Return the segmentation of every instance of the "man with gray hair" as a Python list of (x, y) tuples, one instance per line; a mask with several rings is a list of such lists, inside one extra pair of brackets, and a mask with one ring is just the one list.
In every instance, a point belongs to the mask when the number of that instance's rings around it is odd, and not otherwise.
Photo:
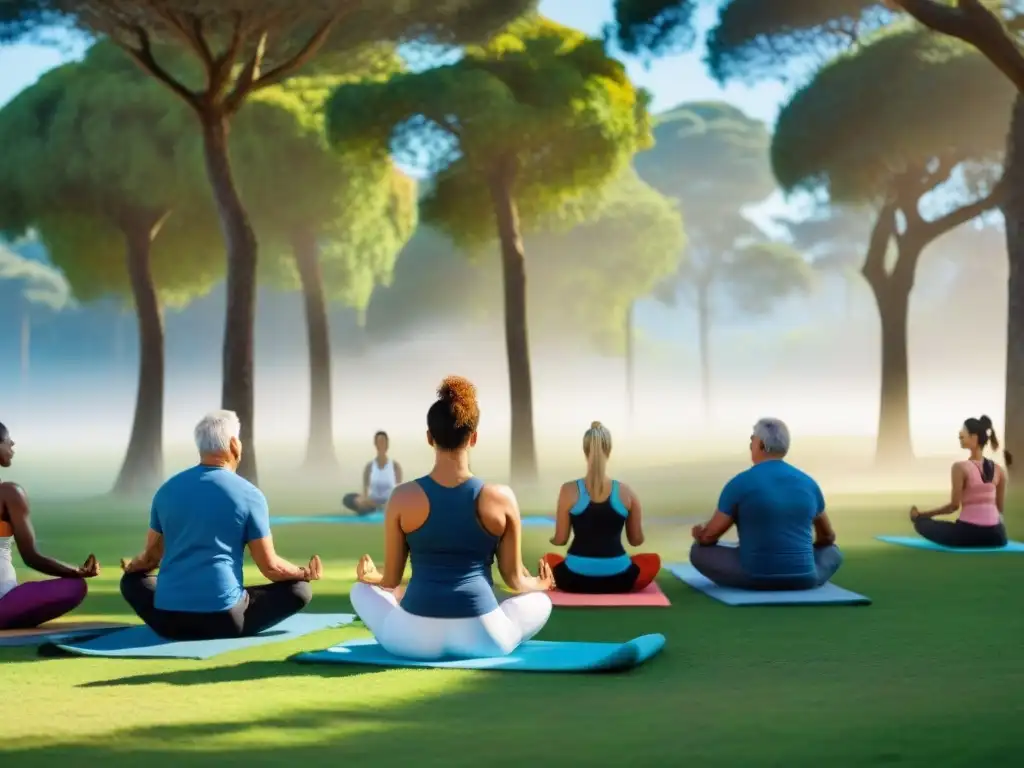
[[(174, 641), (252, 636), (302, 610), (313, 598), (309, 582), (321, 578), (321, 559), (315, 555), (306, 567), (297, 567), (276, 554), (270, 529), (268, 503), (261, 490), (236, 474), (242, 453), (239, 418), (233, 411), (219, 410), (204, 416), (193, 430), (200, 463), (170, 478), (153, 496), (149, 528), (144, 553), (122, 564), (121, 593), (136, 613), (156, 633)], [(244, 588), (242, 569), (246, 545), (260, 572), (271, 584)], [(151, 575), (159, 567), (159, 577)]]
[[(780, 419), (763, 418), (753, 427), (750, 442), (750, 453), (753, 466), (731, 479), (722, 490), (716, 511), (707, 524), (694, 526), (690, 562), (703, 575), (720, 586), (752, 590), (803, 590), (821, 586), (831, 579), (842, 563), (842, 554), (835, 545), (835, 534), (825, 510), (825, 503), (821, 489), (813, 479), (785, 461), (790, 445), (789, 429)], [(719, 544), (719, 540), (735, 523), (740, 547)]]

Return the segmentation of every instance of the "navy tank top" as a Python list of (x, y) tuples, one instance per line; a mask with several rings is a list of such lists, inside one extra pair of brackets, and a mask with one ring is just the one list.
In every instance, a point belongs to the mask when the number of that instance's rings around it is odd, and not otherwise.
[(402, 609), (411, 614), (435, 618), (467, 618), (485, 615), (496, 609), (498, 604), (493, 591), (492, 568), (500, 537), (494, 536), (483, 528), (477, 516), (477, 499), (484, 485), (481, 479), (473, 477), (453, 489), (442, 486), (428, 476), (415, 480), (428, 498), (429, 514), (423, 526), (406, 536), (413, 573), (401, 602)]
[(627, 570), (633, 564), (622, 543), (622, 534), (629, 513), (621, 501), (618, 481), (613, 481), (610, 497), (601, 503), (591, 500), (583, 479), (577, 481), (579, 498), (570, 511), (570, 522), (573, 538), (564, 563), (571, 571), (583, 576), (600, 577), (617, 575)]

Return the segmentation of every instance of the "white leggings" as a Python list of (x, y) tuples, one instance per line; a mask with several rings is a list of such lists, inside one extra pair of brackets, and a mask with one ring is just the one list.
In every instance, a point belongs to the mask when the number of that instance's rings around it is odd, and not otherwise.
[(525, 593), (506, 599), (494, 610), (482, 616), (465, 618), (434, 618), (410, 614), (400, 607), (393, 594), (373, 585), (358, 583), (351, 589), (350, 600), (356, 613), (384, 649), (393, 655), (410, 659), (434, 661), (446, 658), (484, 658), (507, 655), (539, 632), (549, 619), (552, 608), (550, 597), (542, 592)]

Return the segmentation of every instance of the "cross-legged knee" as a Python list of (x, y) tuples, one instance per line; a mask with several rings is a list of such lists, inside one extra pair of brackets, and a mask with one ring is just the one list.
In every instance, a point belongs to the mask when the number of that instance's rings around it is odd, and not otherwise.
[(289, 591), (291, 596), (299, 606), (300, 608), (304, 608), (309, 605), (313, 597), (312, 590), (310, 583), (305, 581), (291, 582)]

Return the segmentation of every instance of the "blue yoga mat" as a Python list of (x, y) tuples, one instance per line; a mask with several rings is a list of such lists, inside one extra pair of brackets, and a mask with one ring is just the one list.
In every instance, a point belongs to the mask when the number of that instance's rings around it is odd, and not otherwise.
[(460, 659), (440, 661), (422, 661), (406, 659), (394, 656), (385, 651), (373, 639), (353, 640), (322, 651), (299, 654), (292, 659), (301, 663), (328, 663), (400, 668), (428, 668), (547, 672), (599, 672), (627, 670), (639, 666), (659, 653), (665, 645), (665, 637), (660, 634), (650, 634), (622, 643), (528, 641), (508, 656), (476, 659)]
[(355, 619), (354, 614), (297, 614), (255, 636), (249, 637), (200, 641), (172, 641), (162, 638), (146, 626), (133, 627), (117, 631), (79, 643), (54, 643), (56, 648), (68, 654), (84, 656), (131, 658), (158, 658), (207, 659), (224, 653), (271, 643), (290, 641), (314, 632), (347, 625)]
[[(353, 514), (316, 516), (293, 516), (271, 517), (270, 521), (272, 526), (277, 526), (299, 524), (339, 524), (362, 523), (382, 523), (384, 519), (384, 512), (377, 512), (361, 516)], [(532, 516), (522, 517), (522, 523), (524, 527), (540, 527), (553, 526), (555, 522), (552, 518)]]
[(102, 635), (118, 630), (122, 628), (117, 626), (69, 629), (65, 630), (57, 629), (27, 633), (14, 632), (7, 636), (0, 631), (0, 647), (31, 647), (46, 644), (64, 643), (93, 638)]
[(1024, 542), (1011, 541), (1004, 547), (969, 548), (965, 547), (959, 548), (947, 547), (916, 536), (876, 536), (877, 540), (892, 544), (911, 548), (944, 552), (963, 553), (1024, 553)]
[(784, 591), (766, 591), (742, 590), (719, 586), (702, 575), (689, 563), (667, 566), (670, 572), (691, 587), (727, 605), (734, 606), (760, 605), (765, 606), (794, 605), (867, 605), (871, 603), (869, 598), (829, 583), (815, 589)]

